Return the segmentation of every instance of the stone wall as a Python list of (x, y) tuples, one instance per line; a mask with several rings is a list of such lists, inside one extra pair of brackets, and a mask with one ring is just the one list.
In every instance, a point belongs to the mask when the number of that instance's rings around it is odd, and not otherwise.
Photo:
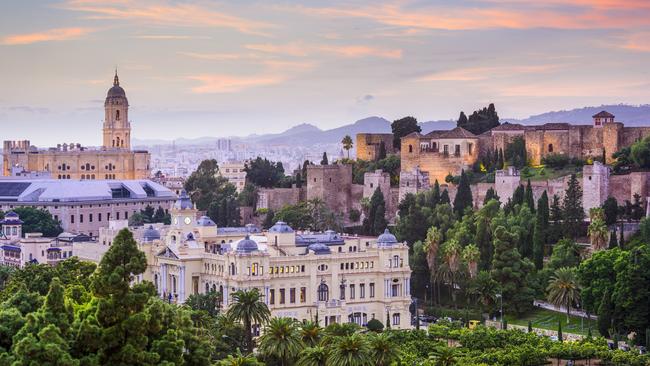
[(296, 205), (301, 199), (301, 189), (293, 187), (294, 188), (260, 188), (258, 191), (257, 209), (263, 208), (272, 210), (276, 212), (283, 207), (287, 205)]
[(609, 193), (609, 168), (596, 160), (593, 165), (584, 165), (583, 170), (582, 184), (583, 190), (583, 205), (585, 213), (588, 215), (590, 209), (596, 207), (601, 207), (607, 198)]
[(317, 199), (322, 200), (328, 208), (336, 212), (347, 214), (351, 208), (352, 202), (351, 198), (352, 192), (352, 166), (348, 164), (334, 164), (330, 165), (309, 165), (307, 169), (307, 183), (306, 200)]
[(376, 160), (379, 154), (380, 144), (383, 141), (386, 148), (386, 153), (389, 154), (396, 152), (393, 146), (393, 134), (389, 133), (360, 133), (356, 135), (356, 158), (369, 161)]

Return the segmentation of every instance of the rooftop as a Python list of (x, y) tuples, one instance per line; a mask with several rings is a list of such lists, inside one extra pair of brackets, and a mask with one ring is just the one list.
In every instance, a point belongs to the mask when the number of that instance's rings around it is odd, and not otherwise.
[(175, 199), (175, 195), (171, 190), (157, 183), (147, 180), (68, 180), (46, 179), (0, 179), (0, 201), (23, 202), (69, 202), (102, 201), (117, 199), (131, 199), (162, 198)]

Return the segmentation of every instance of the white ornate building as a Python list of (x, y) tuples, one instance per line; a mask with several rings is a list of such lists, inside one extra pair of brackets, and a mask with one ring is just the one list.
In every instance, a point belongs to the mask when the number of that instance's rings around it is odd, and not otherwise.
[[(407, 246), (387, 231), (377, 238), (348, 236), (330, 231), (322, 233), (298, 233), (284, 222), (278, 222), (265, 233), (253, 226), (234, 228), (218, 228), (213, 221), (204, 216), (197, 219), (197, 214), (186, 193), (182, 193), (172, 210), (172, 225), (131, 229), (147, 257), (148, 269), (139, 279), (153, 282), (162, 298), (182, 304), (190, 295), (214, 290), (221, 293), (224, 309), (229, 306), (233, 292), (242, 289), (258, 288), (274, 316), (289, 317), (300, 320), (317, 318), (322, 326), (335, 322), (355, 322), (363, 326), (374, 317), (385, 323), (388, 318), (393, 328), (410, 328), (410, 274)], [(100, 231), (99, 241), (94, 243), (74, 243), (74, 254), (84, 259), (98, 261), (111, 244), (120, 227), (113, 226)]]

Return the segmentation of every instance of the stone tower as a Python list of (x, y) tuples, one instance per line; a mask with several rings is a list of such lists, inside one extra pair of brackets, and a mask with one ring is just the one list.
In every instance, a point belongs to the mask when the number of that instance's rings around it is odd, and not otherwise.
[(609, 168), (605, 165), (595, 160), (592, 165), (585, 165), (583, 168), (583, 207), (586, 215), (588, 215), (591, 208), (603, 206), (602, 205), (608, 197), (609, 189)]
[(109, 90), (105, 102), (105, 117), (103, 127), (103, 149), (115, 149), (130, 150), (130, 138), (131, 130), (130, 123), (128, 119), (128, 101), (126, 97), (124, 89), (119, 84), (119, 80), (116, 69), (113, 86)]

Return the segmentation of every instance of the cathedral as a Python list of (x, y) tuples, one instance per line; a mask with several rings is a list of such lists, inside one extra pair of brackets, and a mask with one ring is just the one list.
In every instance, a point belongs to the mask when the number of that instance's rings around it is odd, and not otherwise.
[(40, 149), (31, 145), (29, 140), (15, 141), (4, 141), (3, 160), (3, 176), (28, 175), (48, 176), (54, 179), (77, 179), (84, 180), (107, 179), (140, 179), (149, 178), (150, 172), (150, 155), (148, 151), (140, 150), (131, 150), (131, 126), (128, 117), (128, 102), (125, 91), (120, 85), (119, 79), (116, 71), (112, 87), (108, 91), (104, 104), (105, 114), (102, 131), (103, 135), (103, 145), (98, 148), (88, 148), (75, 143), (65, 143), (46, 149)]

